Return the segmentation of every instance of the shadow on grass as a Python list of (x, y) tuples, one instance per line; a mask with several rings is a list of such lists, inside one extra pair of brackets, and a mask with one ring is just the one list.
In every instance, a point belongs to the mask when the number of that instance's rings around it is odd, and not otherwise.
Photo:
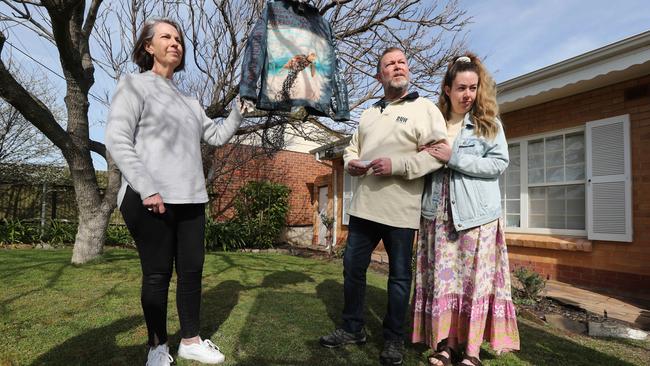
[[(326, 280), (316, 285), (316, 297), (311, 293), (289, 292), (278, 290), (279, 286), (272, 286), (269, 290), (259, 294), (248, 316), (246, 324), (239, 338), (236, 351), (240, 356), (236, 362), (237, 365), (286, 365), (299, 366), (332, 365), (373, 365), (378, 363), (379, 352), (383, 344), (382, 333), (382, 319), (385, 312), (386, 290), (367, 285), (366, 300), (366, 326), (369, 336), (368, 344), (361, 346), (348, 346), (337, 349), (325, 349), (318, 344), (319, 337), (332, 331), (340, 323), (343, 299), (343, 285), (333, 280)], [(308, 280), (309, 276), (302, 275), (293, 277), (293, 281)], [(266, 278), (279, 276), (279, 274), (271, 274)], [(323, 311), (327, 316), (322, 316)]]
[[(211, 338), (230, 316), (244, 291), (256, 290), (257, 294), (233, 349), (227, 357), (230, 364), (255, 366), (264, 365), (316, 366), (321, 365), (376, 365), (383, 342), (382, 335), (382, 321), (386, 308), (386, 290), (367, 285), (365, 320), (369, 336), (367, 344), (361, 347), (349, 346), (338, 349), (324, 349), (317, 342), (321, 335), (331, 332), (340, 322), (343, 303), (343, 285), (329, 278), (315, 285), (315, 294), (312, 286), (295, 286), (315, 281), (312, 277), (302, 272), (292, 271), (269, 271), (259, 285), (245, 286), (237, 280), (226, 280), (211, 288), (204, 290), (202, 297), (201, 326), (200, 333), (204, 338)], [(144, 317), (139, 314), (122, 318), (109, 324), (86, 331), (61, 343), (36, 359), (31, 365), (123, 365), (144, 364), (146, 357), (145, 336), (133, 335), (144, 328)], [(517, 365), (525, 362), (534, 365), (601, 365), (628, 366), (632, 364), (592, 348), (583, 346), (567, 337), (551, 333), (550, 329), (540, 328), (520, 323), (522, 351), (500, 357), (482, 351), (486, 365)], [(422, 354), (426, 347), (419, 345), (412, 345), (407, 342), (407, 352), (405, 366), (416, 365), (424, 361)], [(177, 332), (170, 336), (170, 344), (177, 345), (181, 335)], [(142, 343), (134, 345), (132, 339)]]
[[(519, 327), (521, 338), (521, 351), (509, 356), (514, 356), (519, 359), (528, 362), (533, 365), (551, 365), (558, 366), (563, 365), (580, 366), (597, 365), (620, 366), (632, 366), (633, 364), (619, 359), (613, 356), (579, 344), (567, 338), (558, 336), (552, 333), (550, 328), (546, 330), (535, 327), (519, 322)], [(485, 354), (485, 360), (495, 359), (493, 355)], [(496, 364), (508, 364), (506, 363), (493, 363)]]
[[(142, 339), (142, 345), (121, 346), (117, 344), (116, 340), (119, 334), (133, 332), (138, 326), (144, 326), (144, 319), (142, 315), (124, 317), (108, 325), (91, 330), (69, 339), (44, 354), (31, 364), (34, 365), (125, 365), (144, 364), (146, 360), (146, 334)], [(202, 297), (201, 322), (200, 334), (205, 338), (210, 338), (230, 315), (233, 308), (237, 305), (240, 292), (245, 289), (238, 281), (229, 280), (220, 283), (215, 287), (203, 292)], [(169, 335), (169, 344), (176, 345), (180, 340), (180, 332)], [(176, 347), (171, 347), (173, 353)]]
[[(31, 365), (117, 365), (144, 364), (145, 349), (144, 345), (134, 346), (120, 346), (116, 344), (116, 338), (119, 334), (131, 331), (143, 323), (143, 316), (130, 316), (116, 321), (108, 325), (93, 329), (70, 339), (55, 347), (35, 360)], [(134, 362), (134, 360), (142, 360), (142, 362)]]
[(314, 282), (313, 278), (301, 272), (291, 271), (277, 271), (272, 273), (265, 276), (260, 287), (272, 289), (275, 288), (281, 288), (286, 286), (295, 285), (306, 282)]
[[(28, 267), (36, 267), (43, 268), (44, 273), (47, 273), (48, 279), (43, 285), (23, 292), (15, 292), (12, 297), (7, 298), (0, 302), (0, 308), (2, 312), (5, 312), (8, 306), (16, 300), (44, 290), (54, 287), (61, 277), (65, 269), (71, 267), (71, 264), (62, 264), (54, 262), (46, 262), (41, 264), (25, 267), (21, 270), (32, 269)], [(52, 266), (56, 264), (56, 269), (44, 269), (48, 266)], [(21, 274), (19, 270), (15, 275), (20, 276)]]
[[(112, 263), (124, 261), (138, 261), (138, 257), (136, 249), (128, 248), (124, 249), (120, 248), (119, 250), (109, 250), (105, 251), (103, 255), (97, 260), (101, 263)], [(124, 252), (128, 250), (131, 252)]]
[[(69, 261), (70, 251), (41, 251), (31, 250), (17, 251), (14, 253), (20, 257), (11, 258), (11, 264), (3, 265), (0, 275), (0, 279), (4, 280), (10, 277), (33, 276), (32, 284), (42, 284), (37, 287), (30, 287), (30, 289), (23, 292), (15, 292), (12, 296), (0, 301), (0, 310), (6, 311), (7, 306), (16, 300), (44, 290), (54, 288), (63, 275), (66, 270), (73, 269), (84, 271), (92, 270), (97, 267), (90, 263), (84, 266), (73, 265)], [(106, 262), (114, 263), (115, 262), (129, 260), (137, 260), (137, 254), (110, 251), (95, 261), (100, 264)], [(36, 278), (32, 273), (36, 272), (37, 268), (41, 272)], [(48, 259), (52, 256), (57, 256), (61, 259), (54, 260)], [(114, 273), (118, 270), (114, 267), (107, 270)], [(127, 268), (122, 271), (128, 272)]]

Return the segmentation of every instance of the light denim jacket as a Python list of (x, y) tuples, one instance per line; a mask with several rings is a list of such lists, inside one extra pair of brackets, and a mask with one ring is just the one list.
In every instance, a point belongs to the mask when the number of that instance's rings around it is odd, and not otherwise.
[[(457, 231), (466, 230), (493, 221), (501, 216), (501, 201), (498, 178), (505, 170), (509, 164), (508, 148), (502, 125), (498, 120), (499, 129), (496, 136), (493, 140), (489, 140), (484, 137), (477, 137), (474, 133), (474, 124), (469, 113), (464, 118), (462, 128), (453, 145), (451, 157), (446, 166), (451, 169), (450, 186), (450, 200), (453, 222)], [(426, 180), (422, 203), (422, 216), (427, 219), (434, 219), (436, 215), (445, 169), (440, 169), (428, 175)]]

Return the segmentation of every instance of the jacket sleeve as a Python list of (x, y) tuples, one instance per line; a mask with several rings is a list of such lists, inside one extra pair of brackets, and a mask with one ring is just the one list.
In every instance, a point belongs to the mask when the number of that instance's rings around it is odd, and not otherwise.
[[(399, 175), (404, 177), (409, 180), (419, 178), (442, 167), (443, 163), (438, 160), (425, 151), (420, 151), (409, 156), (396, 158), (391, 160), (392, 170), (392, 175)], [(445, 120), (439, 109), (432, 103), (427, 103), (426, 119), (419, 122), (415, 130), (418, 147), (433, 142), (441, 140), (447, 137)]]
[(136, 152), (135, 143), (135, 134), (144, 106), (144, 97), (136, 85), (137, 81), (132, 75), (125, 75), (119, 81), (112, 99), (107, 120), (107, 125), (105, 133), (105, 141), (108, 152), (115, 162), (125, 179), (133, 189), (140, 194), (142, 200), (158, 192), (154, 181), (148, 170)]
[(242, 65), (242, 73), (239, 88), (240, 97), (251, 100), (256, 102), (258, 98), (257, 86), (261, 76), (266, 56), (267, 21), (268, 17), (268, 4), (263, 10), (258, 21), (253, 28), (246, 45)]
[(201, 110), (203, 117), (203, 135), (202, 137), (205, 142), (211, 145), (218, 146), (227, 143), (235, 133), (241, 124), (243, 118), (237, 104), (239, 103), (234, 103), (235, 105), (226, 119), (222, 123), (218, 124), (207, 116), (202, 108)]
[(507, 142), (505, 136), (501, 123), (498, 121), (499, 128), (496, 136), (492, 144), (482, 157), (468, 154), (460, 154), (452, 151), (452, 156), (447, 164), (450, 168), (467, 175), (480, 178), (498, 178), (505, 170), (509, 163), (509, 158)]
[(330, 37), (330, 44), (332, 48), (333, 71), (332, 84), (332, 94), (331, 107), (334, 113), (333, 120), (338, 121), (348, 121), (350, 118), (349, 104), (347, 87), (341, 72), (333, 29), (328, 25)]

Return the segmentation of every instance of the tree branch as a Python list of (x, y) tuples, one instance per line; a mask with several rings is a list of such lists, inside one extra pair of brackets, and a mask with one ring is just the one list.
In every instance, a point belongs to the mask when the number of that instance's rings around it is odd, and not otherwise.
[(354, 0), (333, 0), (332, 2), (322, 7), (319, 12), (321, 16), (326, 14), (329, 10), (337, 6), (340, 6), (351, 2)]
[(38, 31), (39, 34), (43, 35), (51, 41), (54, 39), (53, 34), (44, 26), (32, 17), (30, 12), (26, 4), (37, 6), (43, 6), (39, 3), (22, 1), (24, 11), (15, 6), (11, 1), (7, 0), (0, 0), (0, 1), (4, 3), (9, 7), (15, 12), (13, 16), (17, 18), (24, 19), (34, 26)]
[[(73, 142), (66, 132), (57, 122), (49, 108), (40, 100), (27, 91), (12, 75), (0, 57), (0, 96), (15, 108), (29, 121), (54, 143), (58, 147), (65, 153), (75, 148)], [(1, 54), (6, 38), (3, 32), (0, 31), (0, 54)]]
[(94, 140), (90, 140), (89, 143), (89, 149), (94, 152), (100, 155), (106, 159), (107, 159), (106, 150), (106, 146), (102, 143)]
[(87, 40), (89, 36), (91, 34), (97, 18), (99, 8), (103, 0), (93, 0), (90, 6), (85, 22), (83, 26), (83, 33)]

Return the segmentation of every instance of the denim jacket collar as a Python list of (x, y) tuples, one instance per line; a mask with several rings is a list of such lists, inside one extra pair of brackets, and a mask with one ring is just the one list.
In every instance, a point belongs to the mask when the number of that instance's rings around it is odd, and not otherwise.
[(474, 121), (473, 123), (471, 112), (467, 112), (464, 117), (464, 125), (469, 128), (474, 128)]

